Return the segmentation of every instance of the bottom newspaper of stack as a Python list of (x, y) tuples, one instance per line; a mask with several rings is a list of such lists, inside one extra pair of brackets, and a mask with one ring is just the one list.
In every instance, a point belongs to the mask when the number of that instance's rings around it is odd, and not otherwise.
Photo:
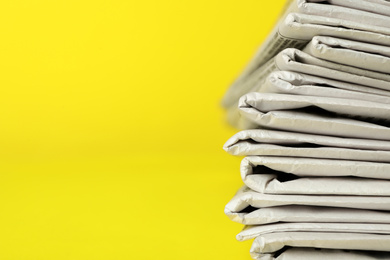
[[(241, 131), (227, 141), (224, 148), (231, 155), (246, 156), (242, 161), (240, 171), (245, 185), (225, 207), (225, 213), (233, 221), (247, 225), (237, 237), (238, 241), (255, 238), (250, 253), (254, 259), (268, 260), (329, 259), (390, 259), (390, 237), (390, 128), (386, 125), (390, 117), (390, 105), (375, 102), (332, 98), (324, 99), (312, 96), (250, 93), (241, 98), (240, 107), (243, 116), (255, 123), (276, 126), (285, 125), (302, 131), (292, 132), (283, 130), (255, 129)], [(286, 116), (278, 121), (261, 118), (264, 111), (268, 113), (284, 112)], [(299, 120), (293, 115), (298, 112), (306, 115)], [(329, 127), (321, 130), (321, 126), (318, 122)], [(379, 121), (381, 125), (369, 121)], [(312, 107), (321, 107), (320, 111)], [(369, 134), (373, 135), (371, 139), (367, 138)], [(347, 137), (350, 130), (351, 137)]]

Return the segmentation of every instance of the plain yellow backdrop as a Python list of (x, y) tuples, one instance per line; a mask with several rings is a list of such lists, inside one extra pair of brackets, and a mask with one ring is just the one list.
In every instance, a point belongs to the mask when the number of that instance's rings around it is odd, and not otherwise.
[(285, 0), (263, 1), (258, 0), (236, 1), (199, 1), (65, 0), (0, 1), (0, 83), (0, 260), (95, 259), (249, 259), (250, 242), (239, 243), (234, 238), (242, 226), (231, 222), (223, 214), (223, 207), (241, 185), (238, 169), (240, 159), (225, 154), (221, 146), (235, 131), (224, 123), (224, 112), (219, 106), (219, 101), (228, 86), (241, 70), (272, 27)]

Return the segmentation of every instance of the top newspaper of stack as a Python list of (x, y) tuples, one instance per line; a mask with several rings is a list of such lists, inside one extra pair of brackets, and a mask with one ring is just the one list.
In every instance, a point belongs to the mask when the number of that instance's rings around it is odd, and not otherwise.
[(269, 36), (260, 48), (253, 59), (227, 92), (222, 102), (225, 107), (229, 107), (235, 104), (229, 97), (233, 95), (250, 74), (269, 60), (282, 50), (290, 47), (301, 49), (315, 36), (330, 36), (382, 45), (390, 46), (390, 2), (381, 0), (294, 0), (289, 2), (290, 4)]

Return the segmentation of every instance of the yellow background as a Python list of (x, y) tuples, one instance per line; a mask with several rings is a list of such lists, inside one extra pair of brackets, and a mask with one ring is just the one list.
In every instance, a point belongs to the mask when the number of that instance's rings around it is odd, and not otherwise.
[(224, 206), (242, 184), (239, 175), (239, 159), (225, 154), (221, 146), (236, 131), (225, 124), (219, 102), (228, 85), (239, 73), (273, 25), (285, 1), (205, 1), (163, 1), (17, 0), (1, 1), (0, 8), (0, 149), (0, 260), (91, 259), (249, 259), (250, 242), (239, 243), (234, 238), (242, 226), (231, 222), (223, 214)]

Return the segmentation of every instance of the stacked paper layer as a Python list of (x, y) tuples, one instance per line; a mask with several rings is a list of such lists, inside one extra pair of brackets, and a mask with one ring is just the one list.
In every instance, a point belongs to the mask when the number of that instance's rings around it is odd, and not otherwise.
[(245, 70), (229, 89), (223, 100), (231, 124), (243, 130), (227, 141), (224, 148), (229, 154), (246, 157), (241, 162), (241, 176), (245, 185), (225, 207), (225, 213), (232, 220), (246, 225), (243, 231), (236, 236), (238, 240), (254, 239), (250, 254), (255, 259), (301, 260), (309, 259), (390, 259), (390, 2), (383, 0), (295, 0), (290, 2), (276, 27)]

